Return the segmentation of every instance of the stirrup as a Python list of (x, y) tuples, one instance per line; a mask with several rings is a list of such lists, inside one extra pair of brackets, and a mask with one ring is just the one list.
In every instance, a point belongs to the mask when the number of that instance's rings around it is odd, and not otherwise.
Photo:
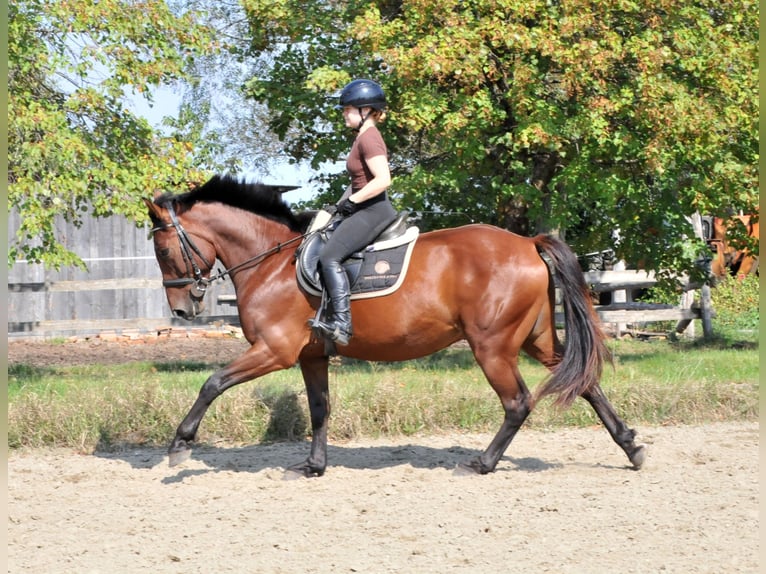
[(339, 344), (340, 345), (347, 345), (351, 336), (351, 333), (344, 330), (336, 323), (326, 323), (316, 318), (308, 320), (308, 323), (317, 336), (326, 338)]

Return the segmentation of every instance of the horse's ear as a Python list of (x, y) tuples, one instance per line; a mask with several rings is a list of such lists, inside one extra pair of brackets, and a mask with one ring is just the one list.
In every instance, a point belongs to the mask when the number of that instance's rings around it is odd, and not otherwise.
[(146, 198), (142, 198), (149, 211), (150, 218), (154, 221), (157, 222), (162, 220), (161, 208), (151, 200)]

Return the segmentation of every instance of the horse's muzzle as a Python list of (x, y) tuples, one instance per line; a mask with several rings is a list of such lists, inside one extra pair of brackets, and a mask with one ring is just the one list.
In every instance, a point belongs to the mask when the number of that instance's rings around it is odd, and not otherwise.
[(204, 302), (200, 300), (189, 299), (186, 305), (172, 307), (172, 312), (175, 317), (189, 321), (190, 321), (197, 317), (204, 309)]

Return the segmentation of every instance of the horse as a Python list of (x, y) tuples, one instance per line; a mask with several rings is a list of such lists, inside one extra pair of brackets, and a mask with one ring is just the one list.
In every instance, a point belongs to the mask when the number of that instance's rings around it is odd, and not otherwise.
[[(634, 469), (640, 469), (646, 457), (645, 445), (635, 443), (636, 432), (625, 424), (605, 395), (599, 383), (604, 364), (612, 359), (575, 255), (563, 241), (550, 236), (523, 237), (484, 223), (420, 233), (413, 250), (407, 275), (398, 290), (382, 297), (351, 301), (354, 337), (335, 351), (339, 356), (372, 361), (405, 361), (427, 356), (465, 339), (481, 369), (501, 403), (505, 414), (499, 429), (484, 452), (456, 465), (456, 472), (485, 474), (492, 472), (537, 401), (551, 394), (556, 405), (567, 408), (579, 395), (591, 405), (615, 442), (623, 449)], [(163, 193), (145, 201), (153, 226), (151, 234), (170, 309), (175, 316), (191, 321), (204, 309), (205, 288), (210, 282), (228, 274), (235, 288), (240, 324), (250, 349), (206, 379), (168, 448), (170, 467), (188, 460), (200, 423), (212, 402), (229, 388), (266, 374), (299, 365), (306, 387), (312, 434), (308, 458), (284, 470), (305, 477), (321, 477), (326, 471), (328, 422), (331, 409), (328, 382), (329, 355), (324, 340), (317, 338), (308, 325), (321, 299), (304, 291), (296, 281), (295, 252), (305, 235), (312, 212), (293, 212), (280, 195), (261, 183), (246, 183), (233, 177), (217, 175), (193, 190), (181, 194)], [(523, 380), (518, 363), (521, 350), (547, 367), (551, 371), (534, 395)], [(561, 289), (566, 337), (562, 343), (556, 335), (555, 288)], [(211, 274), (217, 258), (226, 269), (217, 276)]]
[(740, 249), (733, 246), (728, 239), (729, 231), (733, 226), (743, 226), (747, 237), (753, 239), (757, 242), (759, 238), (759, 222), (757, 216), (745, 215), (737, 215), (726, 219), (718, 217), (713, 218), (713, 228), (712, 239), (708, 241), (715, 254), (711, 266), (711, 272), (714, 278), (720, 279), (730, 274), (741, 280), (748, 275), (757, 273), (759, 257), (746, 248)]

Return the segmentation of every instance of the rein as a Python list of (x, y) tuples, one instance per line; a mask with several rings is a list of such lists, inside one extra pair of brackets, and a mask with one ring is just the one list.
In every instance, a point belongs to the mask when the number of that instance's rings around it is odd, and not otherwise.
[(174, 279), (162, 280), (163, 287), (177, 287), (194, 284), (191, 291), (192, 296), (199, 298), (204, 297), (208, 285), (231, 274), (239, 269), (255, 262), (259, 263), (271, 255), (279, 252), (285, 247), (306, 237), (309, 233), (304, 233), (285, 242), (279, 243), (273, 247), (225, 270), (206, 278), (194, 259), (195, 253), (207, 267), (209, 272), (214, 266), (208, 262), (179, 221), (173, 207), (172, 202), (168, 202), (166, 206), (171, 222), (150, 229), (151, 234), (157, 231), (173, 227), (177, 233), (183, 257), (187, 265), (187, 271), (190, 266), (193, 277), (186, 277)]

